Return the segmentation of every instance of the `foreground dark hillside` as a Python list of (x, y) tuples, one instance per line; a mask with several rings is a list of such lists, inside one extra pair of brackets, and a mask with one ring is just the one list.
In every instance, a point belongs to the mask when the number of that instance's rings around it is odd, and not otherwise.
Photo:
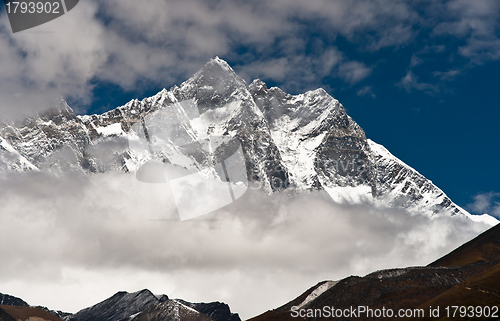
[(147, 321), (241, 321), (237, 313), (232, 313), (228, 305), (222, 302), (200, 303), (193, 303), (178, 299), (169, 299), (167, 295), (156, 295), (145, 289), (140, 291), (132, 293), (121, 291), (109, 298), (90, 307), (84, 309), (75, 314), (49, 310), (44, 307), (30, 307), (24, 300), (8, 295), (0, 294), (0, 321), (126, 321), (130, 320)]
[[(254, 321), (279, 321), (303, 319), (299, 317), (292, 317), (292, 307), (303, 310), (304, 319), (314, 319), (314, 320), (331, 319), (318, 314), (314, 317), (307, 317), (307, 311), (312, 311), (326, 307), (335, 307), (335, 309), (347, 309), (351, 307), (366, 306), (372, 309), (392, 309), (396, 312), (400, 309), (424, 309), (425, 317), (420, 319), (429, 319), (436, 320), (446, 316), (445, 307), (450, 306), (500, 306), (500, 225), (497, 225), (448, 254), (425, 267), (413, 267), (378, 271), (362, 277), (350, 276), (336, 283), (331, 282), (332, 286), (325, 288), (325, 282), (320, 283), (305, 292), (294, 300), (276, 309), (250, 319)], [(440, 317), (429, 317), (429, 307), (440, 307)], [(345, 318), (351, 320), (369, 320), (373, 318), (358, 317)], [(385, 318), (374, 318), (378, 320)]]
[(0, 305), (0, 321), (63, 321), (62, 319), (49, 312), (36, 307), (18, 306), (4, 305)]

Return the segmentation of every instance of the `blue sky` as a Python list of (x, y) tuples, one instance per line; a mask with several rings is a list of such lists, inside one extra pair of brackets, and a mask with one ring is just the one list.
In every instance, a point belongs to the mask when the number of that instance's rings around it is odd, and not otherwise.
[(158, 1), (144, 2), (111, 0), (104, 3), (86, 0), (65, 16), (33, 29), (12, 35), (5, 12), (0, 15), (0, 93), (7, 102), (14, 92), (34, 97), (24, 106), (3, 105), (4, 114), (45, 108), (40, 97), (62, 94), (79, 114), (101, 112), (121, 105), (134, 98), (141, 99), (186, 80), (209, 59), (217, 55), (229, 62), (237, 72), (248, 81), (258, 78), (294, 94), (321, 87), (338, 99), (371, 139), (386, 146), (392, 153), (433, 181), (458, 204), (472, 211), (500, 211), (493, 196), (489, 205), (481, 208), (472, 204), (478, 194), (497, 195), (500, 172), (497, 165), (499, 154), (498, 75), (500, 71), (500, 3), (494, 0), (406, 1), (368, 1), (284, 0), (251, 2), (222, 0), (206, 1)]

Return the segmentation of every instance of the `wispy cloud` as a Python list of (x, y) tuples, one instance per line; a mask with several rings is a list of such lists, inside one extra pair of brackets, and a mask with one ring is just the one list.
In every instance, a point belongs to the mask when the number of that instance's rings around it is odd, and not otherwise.
[(283, 82), (282, 89), (300, 93), (305, 88), (316, 88), (321, 86), (321, 80), (325, 77), (334, 77), (339, 78), (350, 84), (354, 84), (370, 75), (372, 68), (359, 61), (350, 61), (344, 54), (334, 47), (329, 49), (322, 48), (322, 53), (313, 57), (304, 55), (286, 56), (279, 58), (270, 58), (267, 60), (256, 60), (251, 63), (235, 66), (236, 71), (243, 77), (250, 81), (256, 78)]
[(0, 95), (2, 102), (0, 109), (2, 116), (47, 108), (58, 95), (65, 95), (82, 101), (82, 105), (88, 104), (91, 99), (91, 87), (88, 81), (97, 75), (98, 70), (109, 58), (103, 43), (103, 27), (95, 18), (97, 7), (91, 2), (82, 2), (74, 13), (63, 16), (40, 30), (28, 31), (12, 34), (4, 10), (0, 20), (0, 67), (2, 71), (0, 78)]
[(429, 94), (436, 94), (440, 92), (440, 88), (438, 84), (427, 83), (419, 81), (419, 78), (410, 69), (405, 76), (401, 80), (401, 81), (396, 84), (399, 87), (405, 89), (409, 94), (413, 90), (423, 91)]
[(486, 193), (478, 194), (474, 196), (474, 202), (467, 205), (467, 207), (470, 211), (478, 214), (482, 214), (486, 213), (496, 217), (500, 219), (500, 193), (492, 192)]
[(354, 61), (350, 61), (345, 63), (340, 66), (339, 70), (339, 74), (343, 79), (349, 83), (355, 83), (367, 77), (371, 73), (371, 69), (364, 64), (359, 62)]
[[(446, 51), (446, 47), (443, 45), (434, 45), (430, 46), (426, 45), (412, 55), (406, 74), (396, 85), (400, 88), (405, 89), (409, 94), (413, 91), (421, 91), (431, 95), (435, 95), (443, 92), (447, 92), (447, 83), (462, 74), (466, 68), (465, 65), (444, 71), (437, 71), (429, 72), (425, 67), (427, 60), (434, 61), (436, 56)], [(418, 74), (420, 73), (425, 75), (429, 78), (427, 82), (421, 82)]]
[(461, 75), (463, 71), (461, 70), (453, 69), (455, 70), (441, 71), (437, 71), (433, 73), (433, 76), (437, 77), (441, 80), (446, 81), (452, 80)]
[(367, 95), (373, 98), (376, 98), (376, 96), (371, 86), (365, 86), (357, 91), (357, 95), (360, 96), (365, 96)]
[[(100, 81), (107, 81), (129, 90), (138, 90), (147, 86), (167, 87), (184, 80), (201, 67), (209, 58), (218, 55), (231, 60), (245, 73), (288, 83), (291, 77), (299, 77), (296, 86), (300, 92), (313, 85), (319, 87), (325, 74), (352, 84), (371, 76), (372, 62), (364, 61), (349, 51), (343, 51), (334, 43), (339, 37), (356, 46), (356, 50), (367, 55), (385, 48), (399, 49), (412, 43), (416, 36), (429, 31), (428, 37), (438, 43), (445, 37), (462, 40), (454, 43), (443, 55), (456, 54), (475, 65), (499, 58), (499, 3), (493, 0), (469, 1), (464, 0), (413, 3), (406, 1), (328, 1), (324, 0), (298, 1), (259, 1), (247, 2), (223, 0), (208, 2), (199, 0), (147, 2), (109, 0), (105, 2), (93, 0), (82, 2), (68, 14), (41, 26), (37, 30), (11, 34), (4, 11), (1, 20), (0, 47), (1, 67), (0, 84), (2, 99), (2, 114), (19, 113), (46, 108), (45, 99), (61, 93), (83, 112), (91, 101), (93, 84)], [(410, 67), (423, 63), (417, 54)], [(19, 105), (19, 96), (26, 98), (26, 103)], [(448, 70), (430, 70), (431, 74)], [(461, 70), (463, 65), (449, 70)], [(419, 87), (429, 90), (428, 85)]]
[[(430, 46), (426, 45), (412, 56), (407, 73), (397, 85), (409, 92), (411, 89), (425, 92), (429, 94), (435, 94), (447, 86), (449, 82), (464, 74), (467, 70), (491, 61), (500, 59), (500, 25), (499, 21), (500, 13), (500, 2), (492, 0), (466, 1), (462, 0), (453, 0), (451, 1), (437, 1), (430, 3), (427, 9), (427, 17), (420, 20), (421, 25), (432, 28), (431, 38), (442, 43), (447, 43), (446, 37), (452, 37), (453, 41), (460, 40), (457, 45), (452, 43), (447, 49), (443, 44)], [(420, 71), (420, 74), (432, 75), (437, 79), (424, 83), (418, 81), (416, 66), (425, 66), (426, 60), (431, 55), (448, 55), (448, 61), (454, 61), (454, 65), (446, 70)]]
[(499, 35), (500, 31), (500, 24), (499, 20), (500, 10), (500, 5), (499, 1), (489, 0), (467, 1), (463, 0), (454, 0), (435, 5), (440, 7), (439, 14), (445, 14), (446, 20), (439, 23), (434, 27), (433, 31), (435, 35), (450, 35), (467, 40), (466, 44), (458, 48), (458, 53), (467, 58), (474, 64), (481, 64), (488, 61), (499, 59), (500, 55)]

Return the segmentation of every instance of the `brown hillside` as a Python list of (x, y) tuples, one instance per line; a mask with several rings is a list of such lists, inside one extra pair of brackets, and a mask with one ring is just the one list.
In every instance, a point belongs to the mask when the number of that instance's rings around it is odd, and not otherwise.
[(455, 305), (474, 306), (487, 306), (500, 305), (500, 262), (494, 266), (479, 274), (455, 286), (423, 304), (422, 306), (440, 306), (442, 307)]
[(6, 312), (0, 307), (0, 321), (18, 321), (15, 319)]
[[(362, 277), (351, 276), (340, 281), (333, 287), (303, 307), (305, 309), (321, 309), (326, 306), (333, 306), (337, 308), (343, 308), (362, 305), (375, 309), (384, 307), (395, 310), (420, 308), (428, 311), (430, 306), (435, 307), (439, 306), (443, 311), (446, 306), (500, 306), (500, 225), (497, 225), (427, 266), (378, 271)], [(251, 321), (290, 321), (298, 319), (291, 316), (291, 306), (303, 301), (304, 295), (279, 308), (269, 311), (251, 319)], [(351, 318), (351, 320), (369, 320), (369, 318)], [(322, 317), (310, 318), (319, 321)], [(433, 319), (426, 315), (426, 320)]]
[(500, 260), (500, 224), (498, 224), (466, 243), (439, 259), (428, 265), (433, 267), (442, 266), (462, 266), (480, 262), (487, 262)]
[(9, 321), (13, 320), (20, 321), (64, 321), (56, 316), (55, 316), (48, 312), (38, 308), (30, 307), (22, 307), (14, 306), (0, 305), (0, 310), (12, 318), (13, 319), (9, 319), (6, 315), (5, 319), (2, 319), (2, 313), (0, 312), (0, 321)]

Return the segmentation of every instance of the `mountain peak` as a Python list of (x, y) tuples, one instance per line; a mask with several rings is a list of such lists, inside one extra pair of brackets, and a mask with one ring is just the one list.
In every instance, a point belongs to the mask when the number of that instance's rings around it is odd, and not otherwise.
[(247, 83), (239, 76), (235, 72), (227, 62), (217, 56), (208, 61), (191, 79), (195, 81), (195, 83), (213, 86), (224, 85), (230, 82), (235, 81), (244, 85)]
[(4, 294), (0, 293), (0, 305), (4, 305), (21, 306), (28, 306), (30, 305), (23, 300), (19, 298), (6, 294)]
[(240, 96), (249, 95), (246, 82), (232, 70), (228, 63), (218, 57), (215, 57), (207, 62), (204, 66), (189, 79), (183, 83), (180, 87), (174, 89), (173, 94), (178, 95), (182, 92), (182, 101), (188, 97), (195, 98), (200, 109), (211, 109), (221, 107), (227, 104), (229, 99), (236, 93)]
[(215, 58), (210, 59), (207, 63), (208, 64), (212, 64), (217, 65), (226, 70), (234, 73), (234, 71), (231, 67), (226, 61), (222, 59), (217, 56), (213, 57)]
[[(136, 141), (141, 133), (139, 129), (151, 120), (151, 125), (157, 121), (170, 129), (164, 133), (176, 138), (183, 135), (198, 143), (209, 135), (230, 136), (239, 140), (245, 159), (241, 177), (260, 184), (263, 190), (270, 193), (284, 189), (306, 190), (317, 189), (326, 191), (335, 202), (356, 202), (360, 200), (399, 206), (417, 212), (432, 215), (442, 212), (469, 215), (457, 206), (437, 187), (419, 173), (367, 139), (363, 130), (347, 114), (343, 106), (322, 88), (295, 95), (288, 94), (277, 87), (268, 88), (263, 81), (256, 79), (249, 85), (237, 75), (227, 62), (216, 56), (208, 61), (195, 75), (181, 84), (142, 100), (133, 100), (123, 106), (99, 115), (77, 117), (62, 98), (58, 102), (56, 111), (43, 118), (30, 119), (25, 124), (0, 126), (0, 150), (0, 169), (21, 171), (35, 169), (65, 172), (81, 170), (89, 174), (112, 170), (135, 171), (147, 160), (159, 158), (181, 166), (176, 159), (190, 159), (183, 165), (196, 170), (210, 164), (213, 153), (202, 144), (196, 145), (196, 158), (188, 148), (177, 151), (175, 155), (170, 155), (171, 145), (154, 142), (156, 152), (151, 153), (151, 146), (132, 147), (126, 144)], [(116, 150), (109, 150), (106, 144), (116, 139)]]
[(251, 92), (257, 94), (265, 94), (269, 91), (268, 90), (266, 83), (259, 79), (254, 79), (250, 85), (249, 87)]

